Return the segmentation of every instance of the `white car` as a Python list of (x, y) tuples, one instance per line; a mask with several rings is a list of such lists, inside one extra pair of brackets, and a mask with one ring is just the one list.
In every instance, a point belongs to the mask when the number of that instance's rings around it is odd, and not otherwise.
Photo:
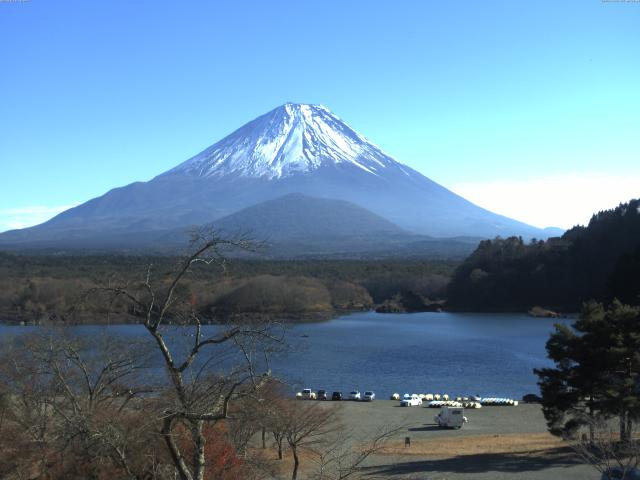
[(418, 406), (422, 405), (422, 399), (416, 394), (408, 395), (410, 394), (405, 394), (400, 404), (402, 406), (407, 406), (409, 407), (414, 406)]
[(315, 400), (316, 398), (316, 394), (310, 389), (304, 389), (303, 388), (301, 397), (302, 399), (311, 400)]
[(349, 400), (352, 400), (357, 401), (361, 400), (361, 395), (359, 391), (351, 391), (349, 394)]
[(375, 393), (372, 391), (365, 391), (363, 398), (363, 401), (373, 401), (375, 398)]

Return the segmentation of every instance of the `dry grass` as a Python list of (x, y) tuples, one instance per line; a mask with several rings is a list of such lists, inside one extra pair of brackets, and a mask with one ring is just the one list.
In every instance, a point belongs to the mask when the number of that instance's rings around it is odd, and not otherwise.
[[(253, 448), (249, 449), (249, 456), (256, 464), (260, 464), (263, 470), (270, 472), (271, 476), (275, 478), (289, 478), (293, 469), (293, 456), (289, 448), (284, 448), (283, 453), (283, 459), (279, 460), (277, 456), (277, 449), (273, 446), (269, 446), (265, 449), (259, 448)], [(299, 448), (300, 468), (300, 472), (304, 472), (309, 470), (314, 465), (313, 461), (317, 460), (319, 454), (310, 448)]]
[(400, 442), (395, 442), (384, 449), (382, 455), (412, 455), (427, 456), (431, 458), (445, 458), (457, 456), (487, 454), (519, 453), (540, 454), (566, 446), (562, 440), (547, 433), (529, 433), (525, 434), (474, 435), (423, 440), (412, 440), (411, 446), (407, 448)]

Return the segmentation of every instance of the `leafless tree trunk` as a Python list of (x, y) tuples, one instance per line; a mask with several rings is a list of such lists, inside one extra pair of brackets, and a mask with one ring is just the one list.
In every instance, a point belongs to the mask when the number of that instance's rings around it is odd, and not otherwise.
[(300, 463), (298, 453), (298, 448), (296, 444), (292, 445), (290, 445), (294, 460), (294, 463), (292, 475), (292, 480), (296, 480), (297, 479), (298, 471)]
[[(141, 283), (116, 287), (110, 286), (98, 290), (128, 301), (133, 311), (142, 318), (142, 323), (161, 355), (168, 380), (168, 386), (164, 393), (165, 406), (162, 412), (162, 427), (160, 431), (180, 480), (203, 480), (208, 467), (206, 426), (228, 419), (232, 402), (236, 399), (255, 394), (270, 376), (268, 361), (262, 361), (264, 372), (256, 373), (257, 357), (267, 359), (267, 343), (280, 341), (282, 336), (274, 336), (271, 324), (232, 326), (205, 333), (200, 315), (180, 291), (183, 280), (199, 266), (216, 265), (225, 267), (224, 249), (236, 248), (247, 249), (252, 245), (245, 240), (228, 240), (213, 234), (196, 236), (194, 251), (179, 263), (174, 273), (154, 281), (152, 265), (148, 267), (145, 279)], [(180, 346), (165, 337), (168, 323), (182, 324), (182, 334), (189, 328), (190, 346)], [(189, 439), (186, 446), (177, 432), (187, 432)]]
[(285, 435), (280, 432), (274, 432), (273, 434), (275, 442), (276, 442), (278, 454), (278, 458), (279, 460), (283, 460), (283, 444), (285, 440)]

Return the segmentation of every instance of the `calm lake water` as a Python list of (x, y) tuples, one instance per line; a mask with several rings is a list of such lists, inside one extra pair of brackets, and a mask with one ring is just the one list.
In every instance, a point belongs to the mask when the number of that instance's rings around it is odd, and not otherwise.
[[(519, 314), (434, 313), (400, 314), (381, 314), (367, 312), (345, 316), (326, 322), (287, 326), (287, 337), (293, 350), (272, 359), (272, 369), (275, 374), (288, 380), (296, 388), (336, 390), (346, 393), (352, 389), (374, 390), (380, 398), (386, 398), (392, 393), (448, 393), (452, 395), (478, 394), (482, 396), (501, 396), (520, 398), (527, 393), (539, 393), (533, 369), (550, 365), (546, 358), (545, 343), (557, 320), (534, 318)], [(140, 326), (121, 325), (110, 327), (113, 332), (127, 336), (137, 336), (145, 334)], [(0, 326), (0, 336), (18, 334), (34, 329), (27, 327)], [(76, 331), (89, 331), (101, 327), (75, 327)]]

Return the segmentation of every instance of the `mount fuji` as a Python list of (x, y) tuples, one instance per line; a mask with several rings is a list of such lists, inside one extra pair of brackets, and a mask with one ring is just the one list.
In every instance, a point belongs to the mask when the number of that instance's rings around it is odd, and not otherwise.
[[(118, 188), (62, 213), (41, 225), (0, 234), (0, 246), (132, 247), (157, 244), (169, 232), (181, 231), (199, 225), (214, 223), (250, 207), (283, 197), (277, 204), (281, 210), (287, 201), (294, 202), (297, 194), (321, 200), (337, 200), (353, 204), (360, 209), (338, 209), (347, 212), (365, 210), (411, 236), (426, 235), (433, 237), (489, 237), (514, 235), (545, 238), (556, 231), (543, 230), (491, 212), (473, 204), (391, 157), (354, 130), (324, 106), (287, 103), (251, 121), (202, 152), (147, 182), (137, 182)], [(353, 223), (347, 217), (343, 223), (359, 225), (359, 236), (368, 234), (361, 217)], [(336, 202), (326, 202), (326, 208), (335, 208)], [(276, 231), (279, 218), (272, 218)], [(314, 203), (313, 212), (319, 212), (318, 204)]]

